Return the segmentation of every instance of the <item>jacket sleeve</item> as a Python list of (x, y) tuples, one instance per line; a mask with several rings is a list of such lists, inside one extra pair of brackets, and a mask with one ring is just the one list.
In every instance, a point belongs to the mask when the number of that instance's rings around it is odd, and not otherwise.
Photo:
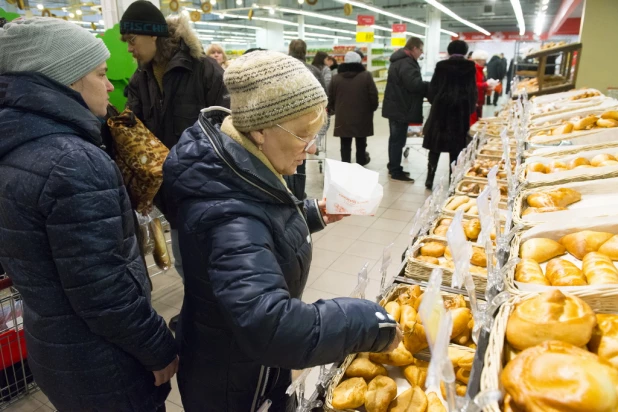
[(300, 300), (291, 298), (283, 274), (274, 254), (275, 245), (267, 226), (256, 217), (240, 216), (227, 220), (209, 231), (202, 239), (209, 244), (210, 258), (209, 278), (226, 322), (230, 326), (241, 349), (248, 357), (266, 366), (300, 369), (342, 360), (347, 354), (367, 351), (375, 352), (384, 350), (394, 338), (396, 325), (381, 306), (367, 300), (344, 298), (321, 300), (308, 305)]
[(326, 226), (326, 224), (319, 209), (318, 203), (318, 199), (309, 199), (304, 201), (305, 210), (307, 217), (307, 222), (309, 229), (311, 233), (315, 233), (323, 230)]
[(327, 111), (329, 115), (334, 115), (336, 114), (335, 110), (336, 104), (336, 92), (335, 81), (331, 81), (329, 85), (327, 93), (328, 95), (328, 100)]
[(332, 78), (332, 73), (329, 67), (327, 66), (325, 66), (322, 71), (323, 78), (324, 78), (325, 87), (327, 90), (330, 86)]
[[(151, 306), (144, 267), (140, 256), (131, 249), (137, 247), (136, 243), (131, 244), (126, 238), (131, 229), (124, 227), (123, 221), (131, 221), (133, 213), (126, 200), (127, 194), (118, 180), (120, 176), (111, 162), (104, 154), (81, 149), (69, 152), (57, 163), (49, 177), (41, 196), (39, 205), (46, 217), (46, 230), (52, 254), (61, 284), (73, 309), (93, 333), (116, 345), (134, 357), (148, 370), (153, 371), (162, 369), (174, 360), (177, 352), (173, 336), (162, 319)], [(132, 254), (138, 257), (132, 261), (127, 256)]]
[(132, 77), (126, 87), (127, 96), (127, 100), (126, 107), (132, 111), (143, 123), (144, 121), (143, 110), (138, 87), (138, 79), (137, 81), (138, 71)]
[(379, 96), (378, 92), (377, 87), (373, 78), (369, 72), (368, 75), (368, 95), (370, 104), (370, 108), (372, 112), (374, 112), (378, 109), (379, 105)]
[(224, 72), (220, 65), (215, 62), (210, 58), (203, 58), (202, 61), (205, 66), (203, 82), (206, 95), (205, 98), (206, 107), (221, 106), (230, 109), (230, 96), (224, 84), (223, 77)]
[(422, 80), (420, 69), (414, 68), (411, 70), (406, 70), (407, 65), (400, 65), (399, 76), (401, 78), (403, 86), (408, 92), (421, 95), (425, 97), (427, 95), (428, 83)]

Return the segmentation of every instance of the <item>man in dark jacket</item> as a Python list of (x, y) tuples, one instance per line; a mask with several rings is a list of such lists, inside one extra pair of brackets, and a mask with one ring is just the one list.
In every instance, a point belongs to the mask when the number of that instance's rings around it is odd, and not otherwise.
[[(506, 75), (507, 68), (506, 65), (506, 60), (495, 54), (487, 64), (487, 78), (497, 80), (501, 82)], [(493, 93), (493, 105), (496, 106), (499, 99), (502, 94), (495, 91)], [(491, 94), (487, 96), (487, 105), (492, 104)]]
[[(158, 138), (170, 149), (176, 144), (183, 131), (195, 123), (201, 110), (206, 107), (217, 106), (229, 107), (229, 96), (223, 82), (223, 70), (215, 60), (204, 55), (203, 48), (199, 39), (185, 17), (171, 16), (166, 19), (158, 8), (148, 1), (138, 0), (129, 6), (121, 19), (120, 26), (123, 41), (128, 42), (128, 50), (138, 60), (139, 68), (131, 79), (128, 88), (128, 100), (127, 105), (154, 135)], [(173, 229), (171, 234), (175, 269), (183, 277), (182, 262), (178, 247), (176, 224), (177, 209), (174, 200), (164, 195), (165, 191), (161, 190), (155, 199), (155, 204), (164, 214)], [(170, 327), (174, 328), (178, 317), (174, 317), (170, 323)]]
[(476, 74), (475, 62), (465, 59), (468, 48), (467, 42), (456, 40), (449, 44), (448, 49), (449, 59), (437, 63), (435, 71), (429, 86), (428, 99), (432, 105), (428, 119), (424, 127), (424, 133), (423, 147), (429, 150), (427, 179), (425, 185), (428, 190), (432, 189), (441, 151), (449, 154), (449, 163), (456, 161), (459, 154), (467, 145), (467, 137), (470, 126), (470, 115), (475, 111), (477, 99)]
[(389, 120), (390, 135), (389, 140), (389, 158), (388, 169), (392, 179), (401, 181), (414, 182), (404, 170), (401, 165), (401, 160), (407, 136), (408, 124), (423, 124), (423, 100), (427, 95), (428, 83), (423, 81), (419, 65), (417, 61), (423, 53), (424, 44), (419, 38), (411, 37), (407, 42), (405, 47), (395, 52), (391, 57), (387, 83), (384, 96), (382, 115)]
[(102, 42), (80, 27), (60, 19), (34, 18), (6, 24), (0, 31), (0, 204), (0, 260), (23, 299), (25, 336), (28, 349), (28, 363), (39, 386), (59, 411), (155, 412), (160, 410), (170, 390), (168, 382), (177, 366), (176, 349), (172, 335), (151, 305), (148, 275), (139, 252), (134, 232), (133, 211), (118, 168), (102, 148), (99, 118), (105, 115), (109, 92), (114, 89), (105, 75), (109, 53)]

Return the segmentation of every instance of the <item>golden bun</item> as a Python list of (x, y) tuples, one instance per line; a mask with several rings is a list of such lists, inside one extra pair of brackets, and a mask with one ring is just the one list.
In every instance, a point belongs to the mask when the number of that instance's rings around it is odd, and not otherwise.
[(612, 364), (616, 368), (618, 368), (618, 315), (612, 314), (597, 314), (597, 327), (594, 329), (592, 337), (588, 345), (589, 350)]

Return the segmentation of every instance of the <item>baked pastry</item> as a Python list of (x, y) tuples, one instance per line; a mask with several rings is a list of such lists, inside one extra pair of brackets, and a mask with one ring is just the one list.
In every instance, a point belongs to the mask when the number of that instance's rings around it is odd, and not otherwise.
[(523, 350), (549, 340), (560, 340), (581, 347), (587, 344), (590, 339), (593, 329), (596, 325), (596, 316), (588, 304), (578, 297), (563, 294), (560, 290), (554, 289), (522, 301), (518, 303), (509, 318), (506, 331), (506, 339), (513, 348)]
[(417, 359), (414, 364), (406, 366), (403, 370), (404, 376), (411, 386), (425, 387), (425, 383), (428, 371), (428, 363), (420, 361)]
[(428, 242), (423, 245), (420, 249), (421, 255), (425, 256), (429, 256), (437, 258), (444, 256), (445, 247), (446, 247), (443, 243), (437, 242)]
[(567, 208), (565, 207), (558, 207), (552, 206), (554, 207), (543, 207), (541, 208), (529, 207), (522, 212), (522, 216), (525, 216), (530, 214), (539, 213), (546, 213), (567, 210)]
[(444, 298), (444, 306), (446, 310), (449, 310), (457, 308), (466, 308), (467, 304), (465, 299), (463, 295), (459, 294), (454, 297), (450, 297), (446, 296)]
[(597, 314), (597, 326), (594, 330), (590, 341), (588, 345), (589, 350), (611, 363), (614, 367), (618, 368), (618, 315), (612, 314)]
[(618, 111), (614, 110), (613, 111), (609, 111), (605, 112), (601, 115), (601, 119), (609, 119), (618, 120)]
[(586, 255), (583, 260), (583, 271), (587, 280), (590, 285), (601, 284), (618, 284), (618, 271), (609, 257), (597, 252), (591, 252)]
[(501, 374), (500, 378), (506, 392), (510, 396), (509, 404), (512, 411), (578, 411), (615, 412), (618, 408), (618, 371), (607, 362), (596, 355), (565, 342), (549, 341), (526, 350), (519, 354), (515, 359), (508, 363)]
[(618, 261), (618, 235), (614, 235), (599, 248), (598, 252), (603, 254), (607, 256), (614, 261)]
[(420, 255), (415, 258), (416, 260), (426, 262), (438, 266), (440, 263), (439, 259), (435, 257), (431, 256), (426, 256)]
[(470, 265), (469, 270), (471, 274), (479, 275), (481, 276), (485, 276), (487, 275), (487, 271), (486, 267), (481, 267), (473, 265)]
[(414, 363), (414, 358), (411, 353), (407, 350), (402, 341), (397, 348), (393, 352), (389, 353), (370, 353), (369, 358), (372, 362), (379, 363), (384, 365), (399, 366), (406, 366)]
[(392, 401), (388, 408), (388, 412), (426, 412), (428, 405), (428, 401), (425, 393), (419, 386), (415, 386), (408, 389)]
[(538, 263), (542, 263), (565, 253), (566, 249), (563, 245), (551, 239), (545, 238), (532, 238), (523, 243), (520, 248), (520, 256), (522, 259), (527, 258), (537, 261)]
[(447, 246), (445, 249), (444, 253), (444, 257), (449, 260), (452, 260), (452, 255), (449, 247)]
[(590, 161), (586, 158), (582, 157), (578, 157), (570, 161), (568, 167), (569, 165), (569, 169), (573, 169), (579, 166), (586, 165), (590, 165)]
[(367, 384), (363, 378), (358, 377), (349, 379), (342, 382), (334, 389), (332, 403), (333, 407), (337, 409), (353, 409), (361, 407), (365, 401), (365, 396), (367, 389)]
[(467, 203), (471, 199), (467, 196), (463, 195), (461, 196), (455, 196), (445, 207), (446, 210), (450, 210), (453, 211), (457, 209), (460, 206)]
[(550, 162), (549, 167), (548, 166), (550, 172), (553, 172), (557, 170), (558, 169), (562, 170), (564, 169), (568, 169), (568, 165), (564, 162), (559, 160), (555, 160), (555, 161)]
[(448, 356), (452, 363), (454, 368), (461, 368), (471, 370), (475, 354), (472, 352), (458, 348), (453, 346), (448, 346)]
[(403, 334), (403, 343), (406, 349), (412, 354), (414, 354), (428, 347), (428, 344), (424, 327), (418, 319), (418, 312), (411, 306), (403, 306), (401, 312), (400, 323)]
[(410, 286), (403, 292), (397, 297), (397, 302), (401, 305), (409, 305), (413, 306), (418, 297), (420, 297), (423, 293), (421, 290), (419, 284)]
[(570, 254), (581, 260), (587, 254), (591, 252), (595, 252), (614, 235), (611, 233), (585, 230), (578, 232), (572, 233), (561, 238), (559, 242), (563, 245)]
[(393, 317), (396, 322), (399, 322), (401, 313), (401, 307), (399, 303), (395, 301), (391, 301), (386, 304), (384, 308)]
[(544, 163), (539, 162), (529, 163), (526, 169), (528, 173), (533, 172), (542, 173), (544, 174), (548, 172), (547, 168)]
[(476, 199), (472, 199), (467, 202), (459, 206), (455, 209), (455, 211), (459, 211), (461, 210), (465, 212), (468, 212), (472, 207), (476, 205)]
[(548, 280), (543, 274), (542, 270), (540, 266), (536, 261), (532, 259), (524, 258), (517, 264), (515, 272), (515, 280), (519, 282), (543, 285), (550, 286), (550, 282)]
[(480, 233), (481, 229), (481, 224), (479, 219), (472, 219), (465, 222), (464, 222), (463, 226), (464, 232), (466, 236), (469, 240), (476, 240), (478, 237)]
[(439, 398), (434, 392), (431, 392), (426, 395), (427, 397), (428, 403), (427, 412), (447, 412), (447, 411), (442, 402)]
[(618, 120), (612, 119), (599, 119), (596, 123), (597, 127), (608, 128), (618, 127)]
[(437, 226), (434, 231), (434, 235), (439, 236), (445, 237), (449, 228), (449, 226), (442, 225)]
[(478, 216), (478, 206), (474, 205), (467, 211), (467, 214), (470, 215)]
[(364, 404), (367, 412), (387, 412), (389, 405), (397, 395), (397, 385), (394, 380), (386, 376), (376, 376), (369, 384), (365, 396)]
[(571, 133), (574, 129), (574, 124), (569, 122), (566, 123), (552, 130), (552, 135), (559, 135)]
[(467, 385), (469, 381), (471, 370), (467, 369), (459, 368), (456, 372), (456, 379), (461, 382)]
[(592, 166), (597, 167), (602, 163), (609, 160), (616, 160), (616, 158), (610, 154), (605, 153), (603, 154), (599, 154), (593, 157), (590, 162)]
[(546, 278), (548, 279), (552, 286), (584, 286), (588, 284), (586, 278), (581, 270), (571, 262), (560, 258), (556, 258), (548, 262), (546, 269)]
[(348, 367), (346, 371), (346, 377), (359, 377), (369, 381), (380, 375), (387, 376), (387, 370), (381, 365), (377, 363), (373, 362), (369, 359), (368, 355), (363, 354), (359, 354), (352, 362)]
[(472, 251), (472, 255), (470, 261), (473, 265), (481, 267), (487, 267), (487, 258), (486, 254), (484, 250), (478, 247), (473, 247)]
[(548, 193), (544, 192), (539, 192), (531, 194), (527, 197), (527, 202), (529, 206), (539, 208), (550, 207), (554, 207), (556, 206), (553, 199)]
[(603, 167), (614, 166), (618, 165), (618, 161), (616, 160), (607, 160), (602, 162), (597, 166), (599, 167)]
[(451, 335), (451, 339), (459, 335), (468, 330), (468, 325), (470, 321), (473, 317), (470, 309), (466, 307), (461, 308), (455, 308), (450, 311), (452, 316), (453, 324)]
[(581, 193), (576, 190), (569, 188), (559, 188), (547, 192), (553, 202), (553, 206), (560, 207), (565, 207), (569, 205), (577, 202), (581, 200)]
[(590, 168), (594, 168), (594, 166), (590, 165), (581, 165), (574, 168), (577, 169)]
[(597, 122), (599, 118), (598, 117), (593, 115), (590, 115), (586, 117), (577, 121), (573, 124), (573, 130), (577, 131), (582, 130), (584, 130), (591, 126), (592, 126)]

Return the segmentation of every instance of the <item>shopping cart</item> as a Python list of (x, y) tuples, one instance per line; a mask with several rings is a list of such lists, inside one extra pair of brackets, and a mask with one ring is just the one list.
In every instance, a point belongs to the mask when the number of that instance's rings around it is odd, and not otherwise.
[(0, 410), (3, 410), (27, 396), (38, 390), (28, 364), (28, 354), (25, 342), (22, 313), (23, 307), (20, 294), (13, 286), (12, 281), (5, 275), (0, 275), (0, 366), (2, 370), (0, 374)]
[(417, 152), (426, 156), (427, 154), (427, 150), (422, 148), (423, 140), (423, 136), (422, 125), (414, 124), (409, 124), (408, 129), (406, 143), (403, 154), (404, 158), (408, 158), (411, 149), (417, 151)]

